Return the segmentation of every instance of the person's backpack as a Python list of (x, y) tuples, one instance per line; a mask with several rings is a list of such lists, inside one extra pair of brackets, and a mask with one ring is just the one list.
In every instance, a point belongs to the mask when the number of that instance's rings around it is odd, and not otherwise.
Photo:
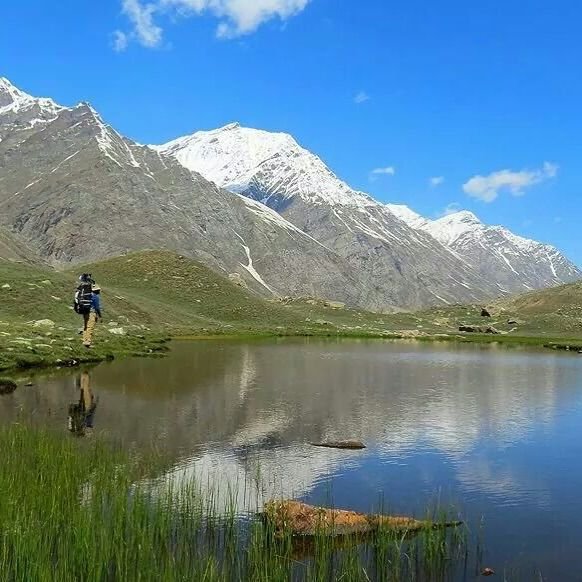
[(92, 295), (92, 286), (93, 282), (91, 275), (83, 274), (79, 279), (80, 282), (75, 293), (74, 304), (74, 309), (77, 314), (87, 314), (91, 311)]

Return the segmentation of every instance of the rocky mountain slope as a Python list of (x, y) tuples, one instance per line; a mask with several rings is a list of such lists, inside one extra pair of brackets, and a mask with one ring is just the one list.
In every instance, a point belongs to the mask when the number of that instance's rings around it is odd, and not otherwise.
[(3, 79), (0, 84), (0, 226), (10, 231), (11, 237), (28, 246), (39, 256), (56, 265), (91, 261), (148, 248), (172, 250), (196, 259), (223, 274), (238, 274), (247, 286), (264, 295), (315, 295), (361, 305), (365, 294), (346, 261), (263, 205), (215, 186), (201, 176), (186, 169), (173, 159), (126, 139), (105, 123), (94, 109), (86, 103), (70, 108), (61, 107), (46, 99), (36, 99), (22, 92)]
[(521, 292), (553, 286), (582, 279), (582, 271), (570, 261), (554, 247), (518, 236), (502, 226), (488, 226), (481, 222), (473, 213), (466, 211), (457, 212), (433, 221), (424, 218), (405, 206), (388, 205), (389, 209), (412, 227), (427, 232), (475, 267), (483, 278), (497, 281), (505, 289), (511, 292)]
[(461, 212), (436, 221), (427, 220), (406, 206), (381, 204), (364, 193), (355, 191), (333, 174), (320, 158), (303, 148), (289, 135), (244, 128), (235, 123), (217, 130), (196, 133), (155, 148), (173, 156), (186, 167), (203, 175), (220, 186), (262, 202), (277, 211), (288, 220), (348, 260), (359, 273), (368, 288), (378, 287), (396, 304), (408, 306), (464, 301), (555, 285), (581, 278), (582, 272), (555, 248), (522, 238), (501, 227), (490, 227), (483, 224), (471, 213)]
[(367, 290), (366, 306), (380, 309), (384, 303), (410, 308), (426, 305), (471, 301), (498, 295), (504, 291), (496, 282), (484, 280), (467, 262), (427, 233), (412, 228), (383, 205), (365, 194), (352, 189), (331, 172), (321, 159), (303, 148), (290, 136), (245, 128), (233, 124), (214, 131), (197, 133), (154, 148), (159, 152), (172, 155), (187, 168), (200, 173), (218, 185), (261, 202), (280, 213), (283, 217), (348, 261)]

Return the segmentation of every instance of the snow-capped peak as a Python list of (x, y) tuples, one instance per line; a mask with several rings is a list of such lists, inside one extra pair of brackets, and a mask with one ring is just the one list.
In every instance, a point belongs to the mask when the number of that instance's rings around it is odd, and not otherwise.
[(429, 221), (423, 228), (426, 230), (441, 242), (449, 246), (453, 244), (462, 236), (469, 232), (473, 232), (480, 231), (487, 228), (478, 218), (475, 214), (469, 211), (464, 210), (459, 212), (451, 213), (433, 221)]
[(31, 126), (55, 118), (64, 108), (59, 105), (49, 98), (37, 98), (30, 95), (19, 89), (15, 86), (5, 77), (0, 77), (0, 115), (5, 116), (23, 115), (26, 119), (26, 123)]
[(250, 194), (264, 203), (274, 196), (287, 199), (297, 196), (313, 204), (349, 205), (358, 207), (376, 205), (375, 201), (365, 194), (354, 190), (336, 176), (321, 159), (299, 145), (291, 135), (242, 127), (236, 122), (216, 130), (199, 132), (178, 139), (161, 146), (153, 146), (156, 150), (172, 155), (188, 169), (198, 172), (218, 185), (235, 192)]

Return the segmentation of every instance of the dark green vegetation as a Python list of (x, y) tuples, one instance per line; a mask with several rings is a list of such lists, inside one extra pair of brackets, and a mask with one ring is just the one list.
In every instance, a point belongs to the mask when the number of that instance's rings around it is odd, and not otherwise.
[[(481, 318), (481, 306), (455, 306), (415, 313), (377, 314), (335, 306), (314, 298), (267, 300), (250, 293), (247, 289), (192, 260), (164, 251), (145, 251), (75, 268), (74, 272), (58, 272), (46, 266), (0, 259), (0, 370), (46, 365), (67, 365), (127, 355), (154, 355), (164, 349), (162, 339), (171, 336), (207, 337), (211, 336), (296, 335), (430, 339), (495, 342), (532, 345), (582, 346), (582, 284), (574, 284), (500, 301), (490, 307), (492, 318)], [(82, 319), (71, 310), (72, 296), (78, 273), (91, 272), (103, 288), (105, 320), (97, 329), (95, 348), (89, 352), (82, 347), (78, 333)], [(495, 326), (501, 335), (459, 334), (459, 325)]]
[(377, 579), (405, 580), (444, 579), (447, 571), (458, 566), (466, 547), (464, 531), (428, 528), (411, 537), (380, 529), (367, 539), (349, 539), (337, 542), (329, 536), (319, 535), (298, 541), (287, 532), (276, 532), (259, 515), (247, 515), (246, 519), (237, 519), (237, 507), (229, 506), (226, 512), (219, 511), (213, 500), (220, 495), (202, 495), (194, 481), (176, 489), (163, 480), (150, 479), (156, 472), (156, 462), (133, 458), (98, 441), (66, 438), (23, 426), (0, 429), (2, 468), (0, 476), (0, 579), (21, 582), (136, 580), (197, 580), (204, 581), (237, 580), (268, 581), (345, 579), (355, 581)]

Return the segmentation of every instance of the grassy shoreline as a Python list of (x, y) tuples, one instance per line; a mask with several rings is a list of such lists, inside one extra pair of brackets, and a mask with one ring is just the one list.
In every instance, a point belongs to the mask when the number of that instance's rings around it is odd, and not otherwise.
[[(0, 260), (0, 374), (38, 368), (73, 366), (132, 356), (160, 357), (168, 348), (167, 341), (172, 338), (193, 340), (298, 337), (403, 340), (494, 344), (578, 351), (582, 349), (582, 290), (577, 286), (548, 290), (494, 306), (493, 318), (482, 319), (480, 306), (462, 305), (434, 308), (414, 313), (371, 313), (316, 298), (264, 298), (253, 294), (246, 288), (192, 260), (165, 251), (144, 251), (80, 267), (74, 272), (58, 272), (47, 267)], [(78, 272), (91, 272), (103, 289), (105, 322), (97, 326), (94, 348), (89, 351), (82, 347), (78, 333), (80, 318), (72, 311), (71, 300)], [(493, 328), (498, 334), (459, 334), (460, 325), (470, 325), (476, 329)]]
[(256, 332), (222, 333), (217, 332), (173, 335), (169, 334), (161, 335), (157, 334), (135, 337), (127, 337), (102, 345), (97, 341), (95, 348), (87, 350), (83, 347), (64, 353), (61, 348), (70, 346), (53, 345), (52, 354), (44, 354), (35, 352), (3, 354), (0, 360), (0, 372), (7, 376), (25, 371), (55, 368), (76, 367), (85, 364), (97, 363), (132, 357), (163, 357), (170, 350), (169, 343), (173, 341), (259, 340), (272, 339), (297, 338), (361, 339), (395, 341), (442, 342), (453, 344), (467, 344), (500, 345), (506, 347), (549, 349), (556, 351), (567, 351), (575, 355), (582, 351), (582, 340), (534, 336), (496, 336), (477, 334), (470, 335), (448, 334), (409, 336), (405, 334), (387, 333), (368, 333), (296, 331), (286, 333), (257, 330)]

